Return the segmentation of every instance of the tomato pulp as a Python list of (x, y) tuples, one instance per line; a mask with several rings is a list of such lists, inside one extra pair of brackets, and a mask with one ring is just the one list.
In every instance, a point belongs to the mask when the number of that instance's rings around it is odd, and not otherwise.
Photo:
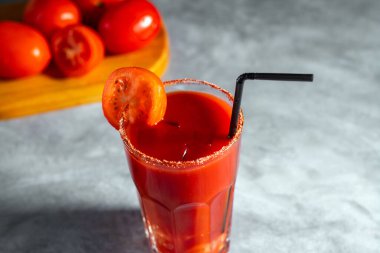
[(74, 76), (80, 76), (89, 72), (99, 64), (104, 57), (104, 47), (101, 39), (96, 32), (92, 29), (83, 25), (74, 25), (63, 28), (54, 33), (51, 40), (51, 46), (54, 62), (55, 60), (56, 65), (64, 75), (69, 77)]
[[(163, 120), (155, 126), (142, 126), (134, 125), (130, 126), (125, 130), (130, 142), (126, 144), (126, 152), (132, 176), (139, 193), (146, 230), (149, 235), (151, 247), (159, 252), (198, 252), (219, 253), (228, 251), (228, 238), (230, 227), (234, 187), (237, 169), (240, 139), (234, 142), (227, 138), (231, 111), (231, 106), (223, 100), (213, 95), (192, 91), (178, 91), (167, 94), (167, 109)], [(137, 149), (148, 156), (163, 160), (175, 161), (190, 165), (175, 167), (171, 167), (159, 162), (149, 162), (133, 151)], [(193, 160), (207, 156), (213, 156), (205, 162)]]

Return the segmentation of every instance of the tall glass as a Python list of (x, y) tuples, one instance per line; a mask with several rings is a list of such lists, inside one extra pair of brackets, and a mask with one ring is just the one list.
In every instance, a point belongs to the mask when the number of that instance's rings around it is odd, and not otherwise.
[[(211, 155), (190, 161), (172, 161), (162, 160), (146, 155), (134, 147), (127, 137), (124, 122), (121, 121), (120, 133), (123, 140), (131, 174), (138, 191), (141, 208), (146, 234), (149, 239), (152, 251), (163, 253), (214, 253), (228, 252), (233, 198), (238, 164), (240, 142), (243, 123), (243, 116), (240, 111), (240, 116), (237, 133), (225, 146)], [(209, 93), (226, 101), (232, 106), (233, 96), (228, 92), (209, 82), (186, 79), (165, 82), (166, 93), (176, 91), (195, 91)]]

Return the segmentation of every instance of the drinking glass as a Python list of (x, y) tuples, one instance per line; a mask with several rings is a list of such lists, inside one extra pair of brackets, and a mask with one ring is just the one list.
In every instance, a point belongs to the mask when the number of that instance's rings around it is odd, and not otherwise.
[[(155, 158), (148, 155), (135, 148), (127, 137), (126, 130), (126, 125), (121, 119), (120, 126), (120, 132), (124, 145), (131, 175), (137, 188), (146, 234), (149, 240), (152, 252), (169, 253), (217, 253), (228, 252), (234, 191), (239, 157), (239, 152), (243, 120), (243, 115), (240, 111), (237, 133), (232, 137), (226, 145), (212, 154), (195, 160), (187, 161), (169, 161)], [(233, 96), (227, 91), (209, 82), (190, 79), (183, 79), (164, 82), (167, 93), (178, 91), (194, 91), (207, 93), (226, 101), (232, 106)]]

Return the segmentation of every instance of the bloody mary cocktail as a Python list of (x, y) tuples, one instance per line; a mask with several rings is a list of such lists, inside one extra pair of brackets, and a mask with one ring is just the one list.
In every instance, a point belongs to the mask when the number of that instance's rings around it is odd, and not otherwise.
[(212, 84), (202, 81), (183, 79), (164, 83), (167, 95), (167, 105), (164, 118), (157, 124), (152, 126), (137, 124), (129, 124), (121, 120), (119, 131), (124, 142), (131, 175), (138, 190), (141, 208), (146, 231), (153, 251), (165, 253), (173, 252), (180, 253), (190, 252), (195, 253), (202, 252), (213, 253), (228, 252), (233, 198), (238, 163), (239, 149), (243, 118), (241, 112), (237, 132), (233, 138), (229, 139), (228, 134), (231, 112), (232, 95), (226, 91)]

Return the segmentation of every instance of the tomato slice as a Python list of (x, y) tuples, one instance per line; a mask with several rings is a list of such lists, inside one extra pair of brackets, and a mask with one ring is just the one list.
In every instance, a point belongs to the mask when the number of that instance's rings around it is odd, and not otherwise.
[(79, 76), (88, 72), (101, 62), (104, 56), (104, 47), (102, 41), (95, 31), (88, 27), (81, 25), (74, 25), (58, 31), (53, 35), (51, 43), (54, 60), (59, 69), (67, 76)]
[(163, 119), (166, 110), (167, 100), (164, 86), (160, 78), (150, 71), (139, 67), (124, 67), (116, 70), (111, 74), (106, 82), (103, 92), (102, 101), (103, 112), (108, 121), (114, 128), (119, 129), (119, 124), (121, 117), (130, 124), (142, 123), (149, 125), (154, 125)]

